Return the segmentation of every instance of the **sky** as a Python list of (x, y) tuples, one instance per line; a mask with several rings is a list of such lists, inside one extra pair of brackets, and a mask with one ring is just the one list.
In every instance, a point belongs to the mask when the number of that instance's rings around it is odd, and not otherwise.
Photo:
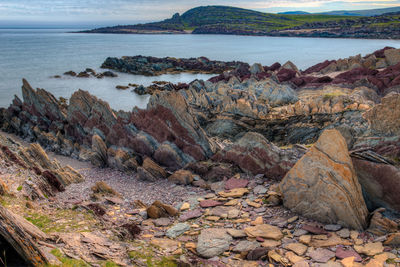
[(41, 24), (78, 25), (96, 25), (100, 26), (155, 21), (171, 17), (176, 12), (182, 13), (191, 8), (204, 5), (227, 5), (273, 13), (285, 11), (301, 10), (311, 12), (319, 12), (335, 10), (352, 10), (382, 8), (396, 6), (400, 6), (400, 0), (346, 0), (338, 1), (316, 0), (285, 0), (281, 1), (275, 0), (221, 0), (217, 1), (207, 0), (0, 0), (0, 26), (5, 25), (37, 25)]

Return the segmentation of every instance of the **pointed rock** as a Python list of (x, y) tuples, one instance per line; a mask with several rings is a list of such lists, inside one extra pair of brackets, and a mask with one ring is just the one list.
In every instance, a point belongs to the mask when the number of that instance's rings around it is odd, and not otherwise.
[(361, 188), (348, 153), (346, 141), (337, 130), (325, 130), (320, 137), (315, 145), (305, 154), (285, 176), (280, 185), (281, 191), (284, 198), (284, 206), (306, 217), (326, 223), (337, 223), (347, 227), (361, 230), (367, 226), (366, 220), (368, 211), (362, 195)]

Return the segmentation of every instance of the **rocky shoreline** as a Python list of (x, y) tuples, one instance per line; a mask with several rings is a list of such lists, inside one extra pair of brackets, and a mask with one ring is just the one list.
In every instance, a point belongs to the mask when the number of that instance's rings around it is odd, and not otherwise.
[[(131, 57), (106, 60), (105, 67), (136, 74), (182, 71), (208, 71), (220, 74), (207, 81), (196, 80), (184, 86), (164, 86), (153, 90), (147, 109), (134, 109), (129, 112), (112, 110), (107, 103), (81, 90), (75, 92), (67, 102), (59, 100), (43, 89), (34, 89), (24, 79), (22, 88), (23, 100), (16, 97), (8, 109), (0, 108), (0, 129), (18, 135), (30, 142), (37, 142), (48, 151), (88, 162), (99, 168), (111, 168), (136, 177), (141, 183), (170, 184), (193, 191), (196, 196), (178, 203), (164, 203), (163, 198), (151, 203), (144, 201), (127, 204), (127, 191), (121, 194), (112, 189), (93, 189), (94, 200), (87, 196), (80, 207), (95, 214), (94, 221), (115, 229), (110, 232), (93, 233), (92, 240), (120, 235), (122, 239), (112, 245), (119, 248), (103, 258), (121, 265), (139, 265), (146, 252), (126, 245), (127, 236), (144, 246), (160, 247), (155, 258), (168, 254), (168, 260), (183, 266), (268, 266), (274, 264), (281, 266), (396, 266), (400, 264), (399, 199), (400, 95), (400, 50), (387, 47), (369, 55), (322, 62), (302, 72), (291, 62), (269, 66), (251, 65), (238, 62), (217, 62), (202, 58), (187, 61), (183, 59)], [(39, 145), (30, 145), (35, 152), (29, 152), (3, 137), (2, 160), (9, 178), (16, 174), (11, 168), (19, 168), (38, 178), (18, 190), (12, 179), (6, 181), (17, 199), (37, 191), (28, 188), (42, 188), (40, 200), (47, 201), (45, 195), (57, 198), (58, 192), (81, 186), (91, 191), (87, 182), (67, 187), (70, 182), (79, 182), (81, 178), (65, 178), (64, 172), (78, 173), (72, 169), (64, 170), (58, 163), (32, 165), (36, 158), (46, 158)], [(88, 243), (82, 253), (77, 251), (88, 237), (76, 232), (76, 249), (64, 235), (62, 252), (67, 256), (93, 264), (97, 262), (92, 250), (96, 242)], [(180, 62), (179, 68), (169, 66), (169, 62)], [(119, 223), (110, 226), (114, 216)], [(69, 209), (64, 201), (60, 206)]]

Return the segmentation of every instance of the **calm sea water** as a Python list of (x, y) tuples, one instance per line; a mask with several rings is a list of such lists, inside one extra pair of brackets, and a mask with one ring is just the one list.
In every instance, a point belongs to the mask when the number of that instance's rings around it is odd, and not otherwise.
[(70, 70), (81, 71), (88, 67), (98, 70), (105, 58), (109, 56), (115, 57), (141, 55), (162, 57), (166, 56), (181, 57), (192, 57), (205, 56), (211, 59), (222, 60), (238, 60), (250, 63), (258, 62), (267, 65), (277, 62), (283, 63), (290, 60), (302, 69), (327, 59), (334, 59), (346, 57), (360, 53), (364, 55), (386, 46), (400, 47), (400, 41), (392, 40), (327, 39), (319, 38), (294, 38), (212, 35), (120, 35), (67, 33), (68, 29), (56, 30), (42, 29), (38, 30), (10, 29), (0, 29), (0, 106), (4, 107), (8, 106), (12, 99), (14, 94), (21, 95), (21, 79), (26, 78), (34, 88), (44, 88), (58, 97), (62, 96), (67, 98), (78, 89), (84, 89), (106, 101), (115, 109), (131, 110), (134, 106), (145, 107), (149, 98), (145, 96), (139, 96), (129, 91), (120, 91), (115, 89), (115, 85), (125, 85), (132, 83), (148, 85), (154, 80), (164, 80), (174, 82), (189, 82), (195, 79), (208, 79), (211, 75), (195, 75), (191, 74), (165, 75), (157, 77), (148, 77), (118, 73), (120, 77), (99, 79), (93, 78), (69, 78), (56, 79), (50, 77)]

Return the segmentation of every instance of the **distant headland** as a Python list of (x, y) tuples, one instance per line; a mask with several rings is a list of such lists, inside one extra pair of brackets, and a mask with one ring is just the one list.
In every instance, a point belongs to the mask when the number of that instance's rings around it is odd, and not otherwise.
[(289, 14), (278, 14), (266, 13), (240, 8), (225, 6), (201, 6), (189, 10), (181, 15), (177, 13), (170, 18), (162, 21), (143, 24), (129, 25), (120, 25), (116, 26), (99, 28), (81, 32), (86, 33), (142, 34), (218, 34), (241, 35), (270, 36), (305, 37), (353, 38), (384, 39), (400, 39), (400, 11), (395, 8), (387, 8), (388, 13), (382, 13), (386, 9), (380, 9), (379, 12), (367, 11), (357, 13), (358, 15), (342, 12), (342, 14), (351, 14), (349, 15), (336, 15), (341, 13), (311, 14), (305, 14), (301, 12), (292, 12)]

